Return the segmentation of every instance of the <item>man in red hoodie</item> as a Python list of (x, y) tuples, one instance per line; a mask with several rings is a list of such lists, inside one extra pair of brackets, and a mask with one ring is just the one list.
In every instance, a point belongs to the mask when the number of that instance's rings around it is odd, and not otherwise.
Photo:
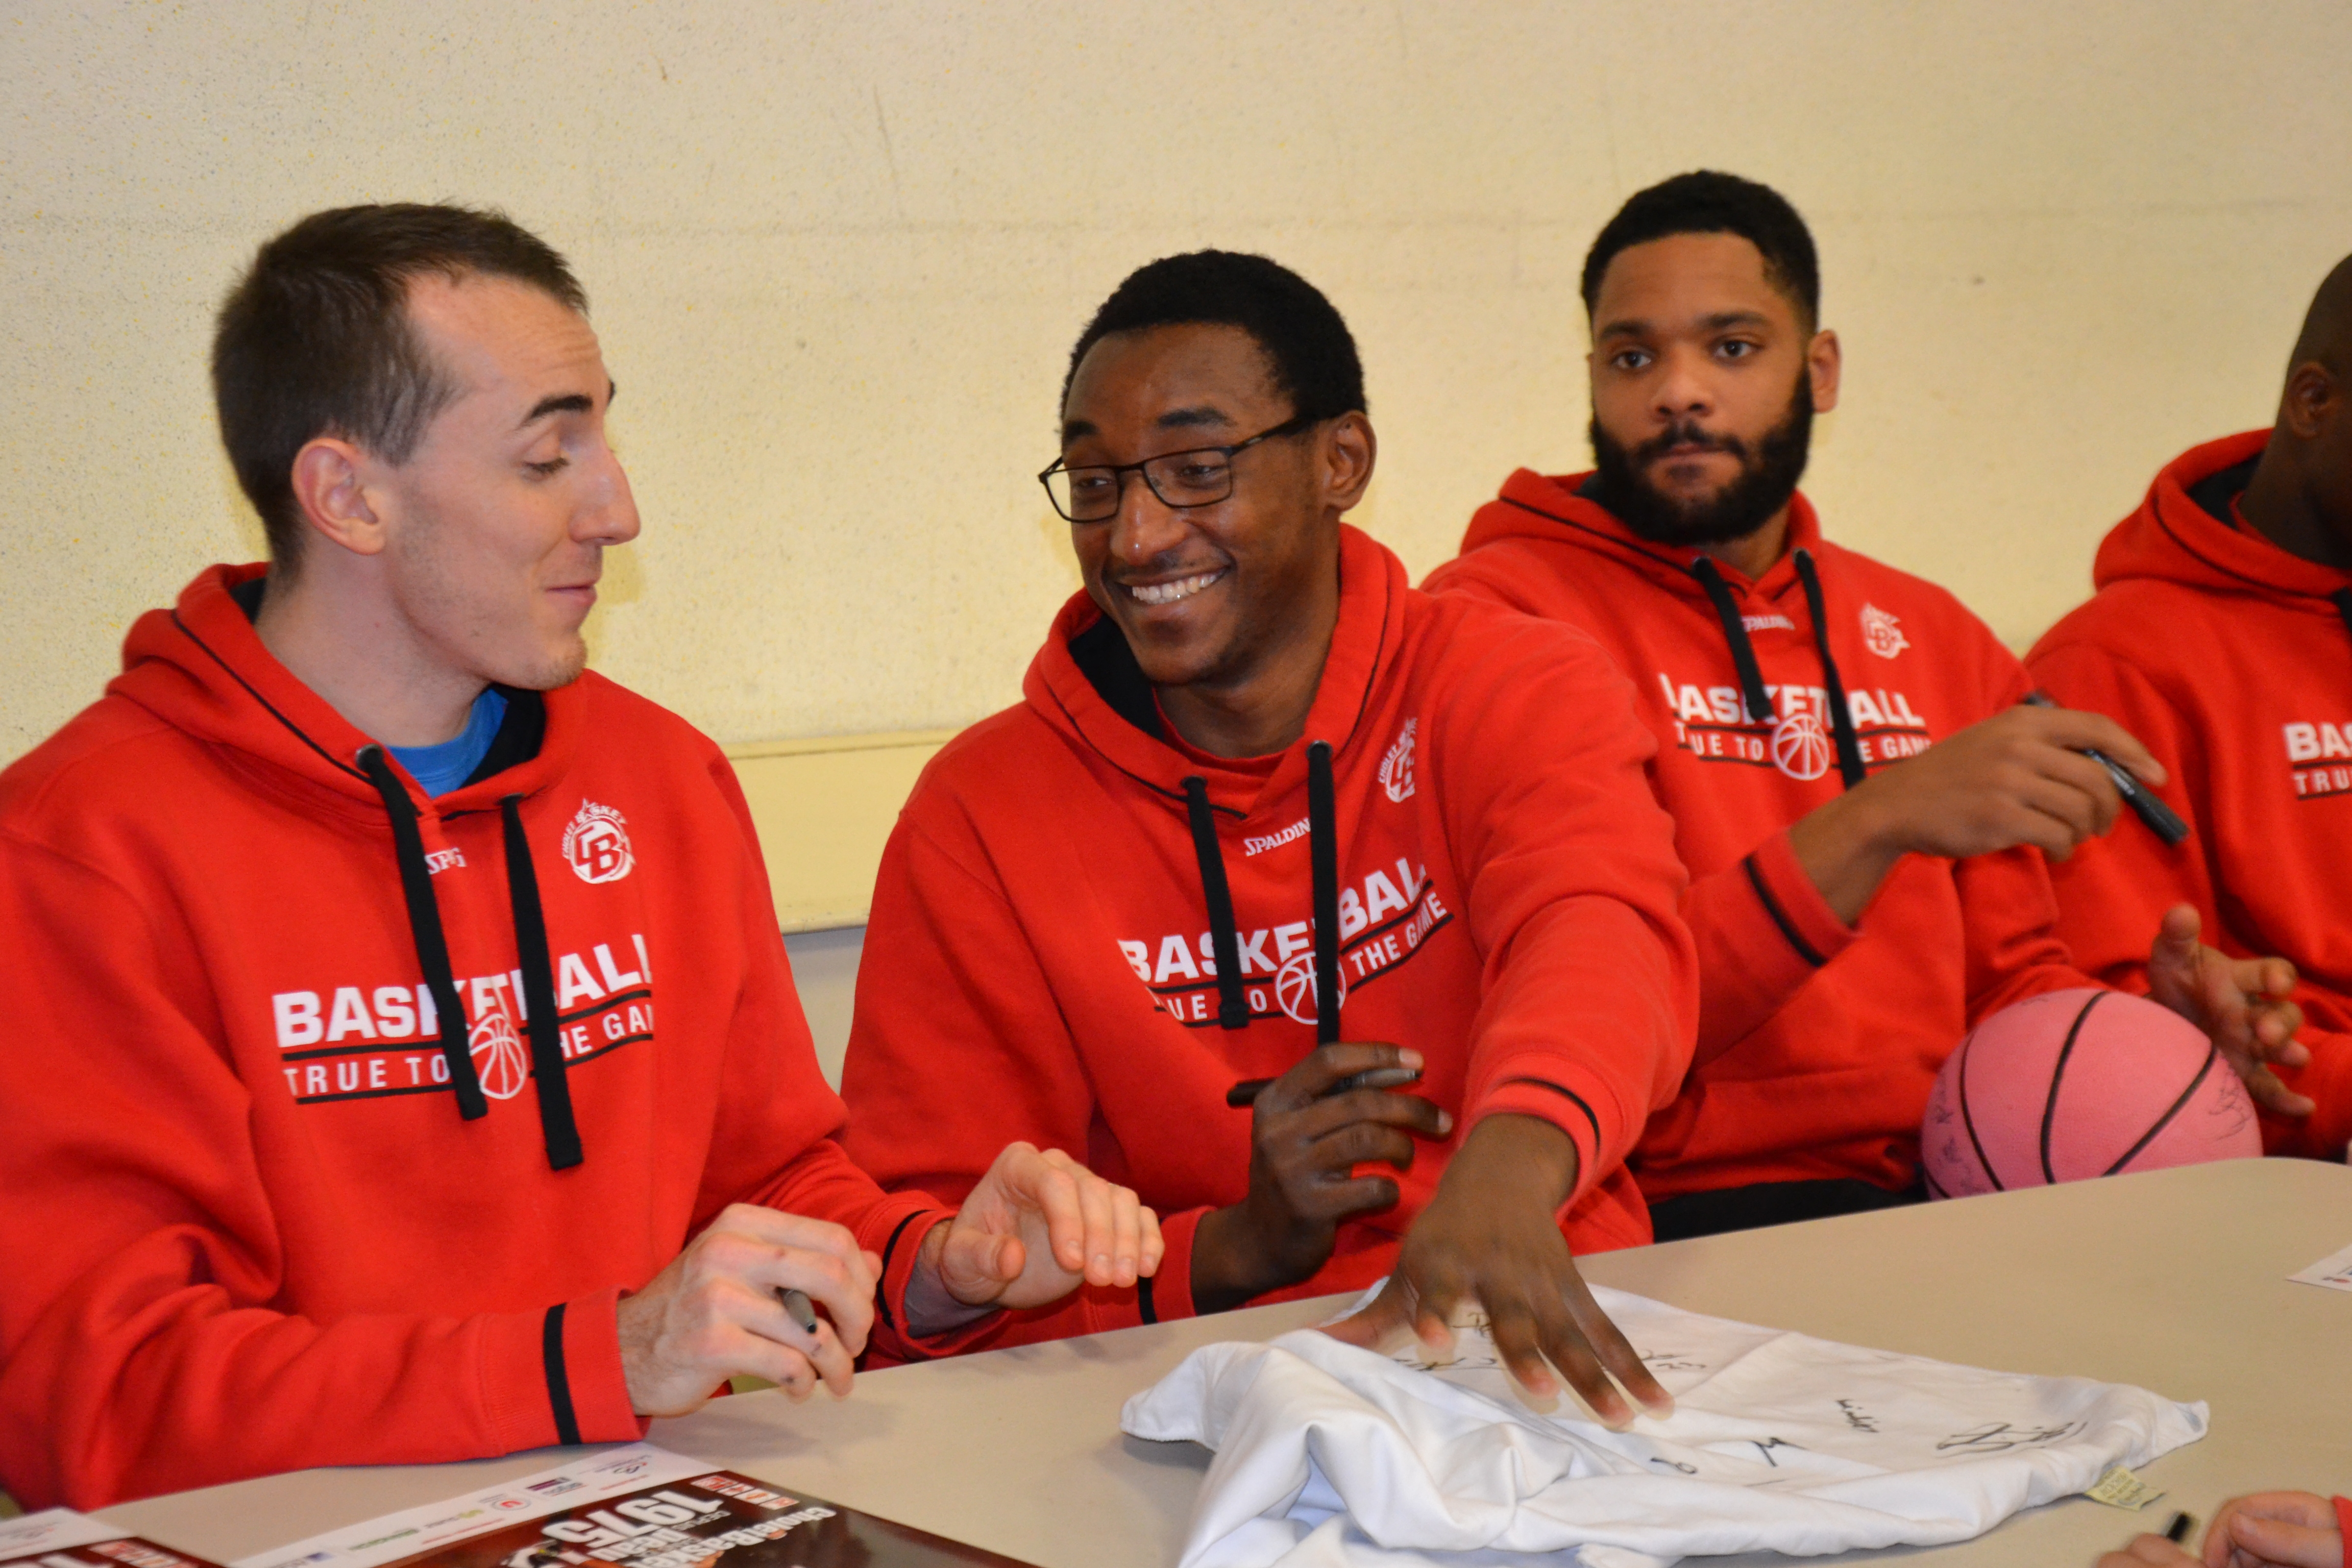
[(2120, 934), (2186, 900), (2231, 952), (2275, 952), (2294, 963), (2311, 1063), (2287, 1081), (2318, 1108), (2305, 1119), (2265, 1117), (2266, 1143), (2273, 1151), (2339, 1158), (2352, 1135), (2352, 921), (2341, 895), (2352, 879), (2352, 258), (2345, 258), (2320, 286), (2294, 345), (2275, 426), (2196, 447), (2158, 473), (2141, 509), (2109, 533), (2095, 560), (2096, 595), (2047, 633), (2027, 658), (2036, 680), (2068, 705), (2108, 714), (2140, 738), (2166, 771), (2165, 797), (2193, 830), (2175, 847), (2144, 835), (2117, 835), (2054, 868), (2063, 934), (2084, 968), (2126, 989), (2148, 988), (2147, 961)]
[[(1683, 910), (1700, 950), (1702, 995), (1695, 1067), (1674, 1104), (1652, 1121), (1632, 1161), (1662, 1239), (1889, 1205), (1917, 1195), (1919, 1124), (1936, 1070), (1970, 1023), (2028, 994), (2085, 984), (2058, 937), (2043, 855), (2061, 858), (2114, 824), (2120, 802), (2111, 780), (2080, 751), (2096, 746), (2151, 779), (2163, 773), (2129, 733), (2098, 715), (2019, 707), (2030, 689), (2017, 660), (1948, 593), (1826, 542), (1800, 492), (1812, 415), (1834, 406), (1841, 359), (1835, 334), (1819, 329), (1816, 253), (1801, 219), (1776, 192), (1725, 174), (1679, 175), (1633, 196), (1599, 235), (1584, 266), (1596, 472), (1551, 478), (1521, 469), (1472, 521), (1461, 556), (1431, 575), (1433, 591), (1494, 601), (1586, 629), (1616, 655), (1660, 743), (1649, 774), (1693, 879)], [(2293, 1008), (2261, 1000), (2263, 987), (2285, 988), (2284, 966), (2231, 965), (2201, 946), (2185, 910), (2157, 934), (2152, 915), (2129, 940), (2154, 945), (2155, 994), (2200, 1020), (2275, 1104), (2284, 1092), (2256, 1058), (2295, 1059)]]
[[(845, 1073), (852, 1153), (893, 1188), (960, 1194), (1006, 1137), (1072, 1147), (1166, 1214), (1167, 1263), (1150, 1284), (1086, 1290), (1061, 1310), (1008, 1321), (986, 1343), (1076, 1332), (1358, 1286), (1391, 1272), (1431, 1334), (1458, 1299), (1480, 1300), (1516, 1373), (1543, 1389), (1557, 1366), (1609, 1417), (1629, 1415), (1601, 1363), (1646, 1404), (1664, 1397), (1577, 1279), (1570, 1252), (1646, 1242), (1647, 1220), (1621, 1160), (1684, 1072), (1696, 986), (1669, 829), (1640, 775), (1653, 742), (1631, 719), (1629, 689), (1590, 638), (1486, 606), (1414, 593), (1394, 556), (1340, 521), (1370, 479), (1375, 450), (1354, 343), (1335, 309), (1306, 281), (1264, 258), (1209, 251), (1155, 261), (1124, 281), (1077, 340), (1064, 392), (1061, 457), (1042, 478), (1071, 531), (1084, 579), (1027, 673), (1024, 701), (958, 736), (925, 772), (887, 848), (869, 924)], [(1411, 1095), (1350, 1081), (1364, 1071), (1420, 1079)]]
[(743, 799), (719, 750), (678, 719), (581, 668), (602, 550), (635, 537), (638, 514), (604, 429), (612, 390), (577, 282), (554, 251), (494, 213), (396, 205), (317, 214), (267, 245), (222, 311), (213, 363), (225, 444), (270, 535), (271, 566), (215, 566), (133, 627), (108, 695), (0, 776), (0, 936), (15, 978), (0, 1084), (0, 1480), (24, 1503), (85, 1506), (299, 1467), (452, 1459), (642, 1435), (646, 1416), (689, 1410), (736, 1373), (844, 1394), (870, 1327), (899, 1354), (952, 1347), (993, 1312), (1150, 1272), (1158, 1249), (1150, 1214), (1063, 1155), (1007, 1148), (954, 1215), (919, 1192), (886, 1197), (834, 1142), (844, 1112), (815, 1068)]

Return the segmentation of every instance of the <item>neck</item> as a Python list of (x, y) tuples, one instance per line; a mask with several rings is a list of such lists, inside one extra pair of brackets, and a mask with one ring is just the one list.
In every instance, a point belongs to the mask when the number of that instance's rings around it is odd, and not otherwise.
[(2239, 500), (2239, 509), (2248, 524), (2282, 549), (2304, 560), (2341, 570), (2352, 570), (2352, 540), (2325, 514), (2306, 480), (2297, 469), (2283, 438), (2275, 434), (2258, 463), (2247, 488)]
[(477, 677), (451, 669), (429, 650), (362, 565), (314, 560), (290, 583), (274, 570), (255, 627), (264, 646), (287, 669), (362, 732), (383, 745), (404, 748), (436, 744), (454, 739), (465, 727), (472, 704), (488, 684)]
[(1698, 546), (1700, 552), (1741, 574), (1751, 583), (1760, 579), (1786, 551), (1790, 509), (1786, 503), (1769, 519), (1748, 533), (1731, 540)]
[(1157, 687), (1161, 710), (1181, 737), (1194, 748), (1218, 757), (1240, 758), (1265, 756), (1284, 751), (1302, 737), (1317, 695), (1336, 629), (1338, 594), (1335, 568), (1328, 589), (1306, 613), (1285, 618), (1296, 630), (1276, 646), (1260, 650), (1248, 675), (1234, 680), (1212, 679)]

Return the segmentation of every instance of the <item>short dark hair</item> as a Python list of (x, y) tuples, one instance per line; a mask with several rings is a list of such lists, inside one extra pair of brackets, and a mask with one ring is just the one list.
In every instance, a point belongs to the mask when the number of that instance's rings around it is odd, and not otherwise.
[(1794, 207), (1776, 191), (1761, 184), (1717, 171), (1697, 171), (1674, 176), (1633, 195), (1602, 228), (1587, 255), (1581, 277), (1581, 296), (1590, 317), (1609, 263), (1630, 247), (1681, 234), (1728, 233), (1749, 240), (1762, 256), (1767, 279), (1796, 306), (1808, 331), (1818, 323), (1820, 288), (1817, 251), (1809, 229)]
[(428, 423), (457, 393), (415, 333), (405, 309), (408, 287), (419, 275), (493, 276), (522, 281), (583, 314), (587, 298), (561, 254), (498, 211), (446, 205), (389, 204), (345, 207), (310, 215), (265, 244), (224, 302), (217, 319), (211, 366), (221, 435), (240, 485), (261, 516), (274, 563), (291, 571), (300, 559), (303, 533), (291, 479), (292, 463), (305, 444), (324, 433), (345, 438), (395, 464), (408, 460)]
[(1275, 389), (1291, 399), (1294, 417), (1319, 420), (1367, 410), (1361, 366), (1355, 342), (1339, 312), (1320, 291), (1295, 272), (1263, 256), (1218, 250), (1203, 250), (1156, 259), (1129, 275), (1095, 313), (1072, 351), (1061, 394), (1065, 407), (1077, 367), (1092, 346), (1108, 335), (1181, 324), (1213, 324), (1238, 327), (1255, 339), (1269, 361)]

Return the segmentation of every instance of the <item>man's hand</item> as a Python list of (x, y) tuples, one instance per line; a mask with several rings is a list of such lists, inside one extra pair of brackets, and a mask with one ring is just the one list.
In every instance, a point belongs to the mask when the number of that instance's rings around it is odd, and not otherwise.
[(1394, 1206), (1400, 1195), (1397, 1183), (1385, 1175), (1353, 1175), (1356, 1164), (1373, 1161), (1409, 1170), (1417, 1151), (1412, 1133), (1444, 1139), (1453, 1131), (1452, 1116), (1427, 1099), (1385, 1089), (1361, 1089), (1323, 1098), (1341, 1079), (1376, 1068), (1421, 1068), (1421, 1054), (1387, 1044), (1341, 1043), (1319, 1047), (1259, 1093), (1252, 1108), (1252, 1153), (1248, 1193), (1241, 1203), (1206, 1215), (1196, 1230), (1191, 1269), (1193, 1303), (1201, 1313), (1223, 1310), (1312, 1275), (1331, 1256), (1339, 1222), (1354, 1214)]
[(953, 1221), (932, 1227), (908, 1285), (906, 1302), (909, 1331), (919, 1338), (942, 1333), (999, 1309), (1025, 1309), (1055, 1301), (1083, 1283), (1123, 1288), (1156, 1272), (1164, 1249), (1156, 1215), (1130, 1189), (1108, 1182), (1058, 1150), (1041, 1152), (1026, 1142), (1008, 1144), (970, 1194)]
[[(820, 1378), (836, 1398), (851, 1391), (853, 1360), (863, 1349), (870, 1329), (879, 1258), (859, 1248), (851, 1232), (839, 1226), (749, 1205), (731, 1205), (645, 1288), (620, 1300), (618, 1334), (626, 1386), (636, 1415), (674, 1416), (697, 1409), (730, 1376), (748, 1373), (774, 1382), (796, 1401), (807, 1398)], [(801, 1289), (828, 1315), (811, 1335), (792, 1321), (776, 1292), (787, 1288)]]
[(1856, 921), (1895, 864), (1908, 851), (1958, 859), (2032, 844), (2056, 858), (2067, 858), (2078, 845), (2113, 826), (2122, 800), (2105, 767), (2080, 753), (2084, 747), (2099, 749), (2150, 785), (2165, 783), (2166, 771), (2134, 737), (2102, 714), (2020, 706), (1972, 725), (1878, 773), (1802, 818), (1790, 831), (1790, 847), (1832, 910), (1849, 925)]
[(2207, 1568), (2339, 1568), (2345, 1560), (2345, 1544), (2333, 1500), (2309, 1492), (2284, 1491), (2252, 1495), (2231, 1500), (2219, 1511), (2204, 1540), (2202, 1560)]
[(1606, 1426), (1621, 1429), (1634, 1415), (1610, 1376), (1654, 1416), (1671, 1415), (1674, 1402), (1586, 1289), (1555, 1219), (1555, 1210), (1576, 1185), (1579, 1155), (1566, 1132), (1535, 1117), (1499, 1113), (1479, 1122), (1449, 1165), (1431, 1203), (1408, 1232), (1388, 1285), (1368, 1308), (1326, 1330), (1341, 1340), (1371, 1348), (1408, 1324), (1425, 1345), (1444, 1355), (1452, 1346), (1451, 1320), (1458, 1307), (1474, 1300), (1483, 1308), (1498, 1353), (1514, 1378), (1539, 1399), (1558, 1393), (1555, 1368)]
[(2294, 964), (2281, 957), (2233, 960), (2200, 942), (2201, 920), (2194, 906), (2180, 903), (2166, 912), (2152, 947), (2148, 969), (2150, 996), (2204, 1030), (2242, 1079), (2259, 1105), (2278, 1114), (2298, 1117), (2310, 1115), (2316, 1103), (2289, 1089), (2272, 1071), (2272, 1064), (2299, 1068), (2309, 1061), (2309, 1050), (2293, 1038), (2304, 1021), (2301, 1010), (2290, 998), (2297, 979)]
[(2144, 1533), (2134, 1538), (2125, 1548), (2105, 1553), (2097, 1560), (2095, 1568), (2199, 1568), (2201, 1561), (2160, 1535)]

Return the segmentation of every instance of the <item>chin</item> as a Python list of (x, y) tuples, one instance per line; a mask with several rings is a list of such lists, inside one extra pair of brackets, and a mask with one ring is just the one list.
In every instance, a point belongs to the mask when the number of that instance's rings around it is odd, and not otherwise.
[(519, 689), (546, 691), (568, 685), (583, 674), (588, 656), (583, 640), (573, 635), (562, 646), (535, 651), (532, 657), (518, 659), (509, 667), (488, 674), (493, 682)]

